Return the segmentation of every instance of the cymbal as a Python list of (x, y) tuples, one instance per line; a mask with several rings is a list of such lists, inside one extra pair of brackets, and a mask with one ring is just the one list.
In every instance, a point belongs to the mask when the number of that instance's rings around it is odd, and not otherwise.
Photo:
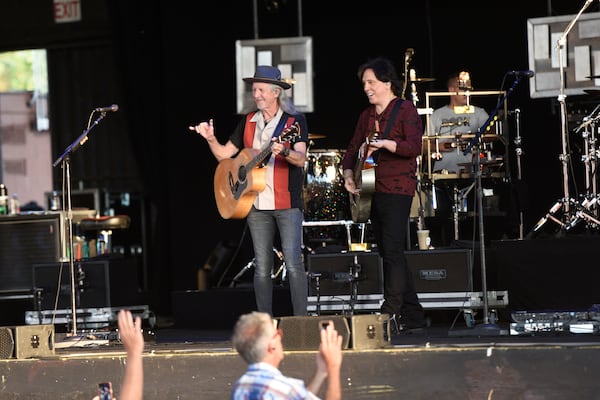
[(432, 82), (436, 80), (435, 78), (416, 78), (412, 80), (410, 81), (412, 82)]
[(584, 92), (590, 95), (595, 96), (600, 96), (600, 90), (596, 89), (584, 89)]
[(321, 139), (326, 138), (326, 135), (319, 134), (315, 134), (309, 133), (308, 135), (308, 139)]

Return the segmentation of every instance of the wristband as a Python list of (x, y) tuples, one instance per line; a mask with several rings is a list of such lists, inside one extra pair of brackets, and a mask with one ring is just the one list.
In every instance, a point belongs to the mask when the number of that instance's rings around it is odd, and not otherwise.
[(284, 147), (282, 151), (279, 153), (284, 157), (288, 157), (290, 153), (290, 149), (288, 147)]

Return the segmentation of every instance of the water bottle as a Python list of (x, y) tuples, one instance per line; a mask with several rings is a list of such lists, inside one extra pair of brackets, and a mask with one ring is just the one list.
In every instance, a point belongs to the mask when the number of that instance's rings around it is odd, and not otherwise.
[(20, 214), (20, 202), (16, 193), (14, 193), (10, 199), (9, 202), (9, 215), (16, 215)]
[(60, 198), (58, 193), (56, 190), (52, 192), (52, 194), (50, 202), (50, 210), (53, 211), (57, 211), (61, 209)]
[(8, 213), (8, 207), (9, 203), (8, 192), (6, 187), (2, 182), (0, 185), (0, 215), (7, 215)]

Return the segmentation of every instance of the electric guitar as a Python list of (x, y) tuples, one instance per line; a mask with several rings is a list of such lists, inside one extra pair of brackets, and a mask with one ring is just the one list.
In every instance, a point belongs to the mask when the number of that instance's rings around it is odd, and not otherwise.
[[(246, 217), (250, 210), (256, 197), (266, 186), (266, 169), (262, 163), (271, 152), (271, 142), (263, 150), (248, 148), (243, 149), (235, 158), (223, 159), (218, 163), (214, 176), (214, 192), (218, 210), (223, 219), (241, 219)], [(296, 122), (281, 132), (277, 139), (281, 143), (291, 140), (299, 135), (300, 125)]]
[(372, 194), (375, 189), (375, 168), (377, 165), (371, 157), (367, 157), (367, 149), (371, 141), (377, 139), (378, 132), (374, 132), (367, 137), (359, 149), (354, 169), (354, 175), (353, 177), (357, 191), (356, 194), (350, 192), (350, 204), (352, 220), (356, 223), (363, 223), (368, 221), (370, 213), (371, 201)]

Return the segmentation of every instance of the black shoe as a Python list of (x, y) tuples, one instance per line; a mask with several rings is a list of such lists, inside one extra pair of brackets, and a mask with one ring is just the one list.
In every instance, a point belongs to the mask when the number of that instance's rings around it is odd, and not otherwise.
[(427, 321), (416, 321), (404, 320), (401, 316), (393, 313), (390, 317), (390, 333), (393, 335), (404, 333), (415, 333), (422, 332), (425, 327), (427, 327)]

